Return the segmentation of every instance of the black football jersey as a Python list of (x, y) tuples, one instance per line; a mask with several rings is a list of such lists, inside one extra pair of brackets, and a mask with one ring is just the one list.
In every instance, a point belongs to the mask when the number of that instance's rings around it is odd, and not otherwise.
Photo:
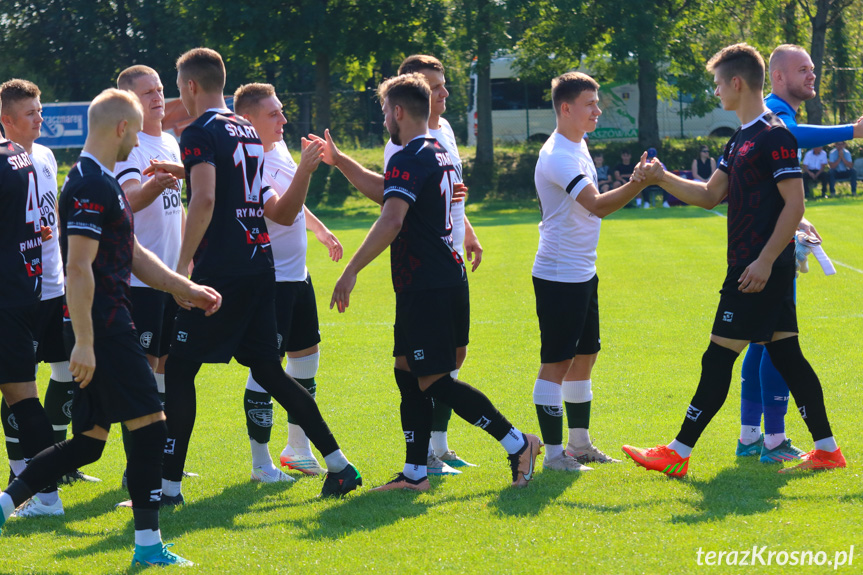
[(264, 218), (262, 184), (264, 157), (264, 149), (256, 131), (248, 121), (226, 110), (208, 110), (183, 131), (180, 143), (182, 158), (186, 170), (187, 188), (191, 200), (193, 184), (190, 170), (202, 161), (213, 165), (216, 170), (215, 203), (211, 220), (194, 257), (193, 279), (197, 280), (205, 278), (257, 274), (274, 269), (269, 235)]
[[(799, 166), (797, 141), (781, 120), (773, 114), (768, 112), (738, 129), (730, 139), (719, 162), (718, 168), (728, 174), (728, 245), (727, 254), (728, 266), (744, 266), (756, 260), (772, 234), (785, 203), (776, 184), (787, 178), (802, 178), (802, 173)], [(793, 263), (793, 240), (775, 261), (774, 265), (787, 265)]]
[(397, 198), (407, 202), (410, 206), (399, 234), (391, 246), (391, 265), (393, 285), (396, 293), (457, 286), (467, 282), (463, 261), (453, 246), (452, 235), (451, 205), (453, 185), (456, 180), (455, 169), (447, 151), (433, 137), (420, 137), (412, 140), (391, 158), (385, 172), (384, 202)]
[(2, 217), (0, 228), (0, 267), (3, 271), (3, 279), (0, 283), (0, 307), (8, 308), (36, 304), (41, 297), (42, 255), (41, 218), (36, 174), (30, 157), (22, 147), (10, 141), (0, 139), (0, 213)]

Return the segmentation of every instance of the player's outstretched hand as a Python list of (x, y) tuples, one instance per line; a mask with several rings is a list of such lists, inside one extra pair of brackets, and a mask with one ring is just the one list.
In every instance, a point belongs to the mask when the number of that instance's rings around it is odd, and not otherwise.
[(642, 155), (639, 161), (635, 167), (632, 174), (630, 176), (630, 181), (637, 182), (642, 182), (645, 177), (645, 168), (647, 157), (647, 152), (645, 151)]
[(468, 189), (468, 187), (463, 183), (460, 182), (453, 185), (453, 194), (452, 198), (451, 203), (454, 203), (466, 201)]
[(349, 305), (351, 293), (356, 284), (357, 276), (347, 272), (347, 269), (336, 283), (331, 300), (330, 309), (337, 307), (338, 313), (343, 313)]
[(166, 171), (156, 170), (152, 177), (158, 187), (163, 190), (168, 189), (178, 189), (178, 178)]
[(323, 158), (323, 149), (327, 143), (320, 140), (313, 140), (302, 138), (301, 143), (302, 150), (301, 154), (301, 158), (297, 169), (310, 173), (316, 170)]
[(738, 290), (744, 293), (757, 293), (763, 290), (770, 276), (772, 269), (772, 265), (763, 261), (759, 258), (747, 266), (738, 280), (739, 285)]
[(664, 173), (664, 169), (658, 158), (655, 158), (645, 165), (642, 173), (643, 175), (643, 182), (647, 185), (658, 185), (663, 179)]
[(41, 236), (42, 241), (45, 242), (53, 238), (53, 234), (51, 228), (47, 226), (40, 226), (40, 230)]
[(333, 262), (338, 262), (343, 256), (343, 248), (337, 237), (327, 228), (323, 227), (322, 229), (316, 231), (315, 234), (316, 239), (328, 248), (329, 256)]
[(336, 166), (342, 154), (335, 144), (330, 134), (329, 129), (324, 130), (324, 138), (313, 134), (308, 134), (308, 139), (312, 142), (317, 141), (323, 143), (322, 154), (322, 161), (327, 164), (332, 166)]
[(863, 115), (853, 124), (853, 138), (857, 139), (858, 138), (863, 138)]
[(76, 342), (70, 355), (69, 370), (75, 381), (79, 383), (79, 387), (83, 389), (90, 383), (94, 374), (96, 366), (95, 355), (94, 350), (92, 345), (86, 346), (80, 345)]
[(164, 172), (170, 174), (177, 179), (181, 179), (185, 178), (185, 170), (182, 164), (171, 162), (152, 159), (151, 158), (149, 166), (145, 168), (142, 174), (146, 176), (152, 175), (158, 172)]

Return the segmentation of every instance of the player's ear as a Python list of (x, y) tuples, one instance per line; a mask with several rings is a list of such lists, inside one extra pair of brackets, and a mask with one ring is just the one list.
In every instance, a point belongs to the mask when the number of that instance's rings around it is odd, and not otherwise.
[(128, 126), (128, 120), (124, 119), (117, 123), (116, 132), (118, 137), (122, 139), (124, 137), (126, 130)]

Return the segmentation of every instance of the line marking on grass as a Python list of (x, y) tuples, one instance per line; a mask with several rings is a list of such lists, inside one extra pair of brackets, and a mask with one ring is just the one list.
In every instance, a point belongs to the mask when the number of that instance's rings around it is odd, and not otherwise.
[(861, 274), (863, 274), (863, 270), (858, 269), (849, 265), (833, 259), (834, 260), (830, 260), (835, 264), (851, 270)]
[(718, 211), (710, 209), (709, 209), (705, 211), (707, 211), (721, 217), (725, 218), (728, 217), (724, 214)]

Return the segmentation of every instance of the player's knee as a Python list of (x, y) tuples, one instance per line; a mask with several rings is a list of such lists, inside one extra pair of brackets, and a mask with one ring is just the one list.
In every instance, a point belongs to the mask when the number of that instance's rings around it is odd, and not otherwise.
[(311, 379), (315, 377), (319, 368), (320, 352), (316, 351), (307, 356), (299, 357), (288, 357), (286, 371), (290, 376), (296, 379)]
[(103, 452), (106, 442), (83, 434), (76, 434), (69, 442), (67, 447), (70, 451), (71, 458), (76, 469), (95, 462), (99, 460)]

